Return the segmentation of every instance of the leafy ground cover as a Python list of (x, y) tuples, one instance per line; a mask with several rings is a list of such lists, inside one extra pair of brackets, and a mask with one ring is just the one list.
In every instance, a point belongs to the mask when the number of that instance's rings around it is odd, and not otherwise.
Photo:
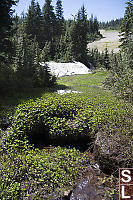
[(13, 147), (7, 149), (2, 153), (1, 151), (0, 167), (1, 165), (0, 178), (0, 195), (1, 199), (44, 199), (55, 199), (60, 196), (64, 196), (64, 191), (70, 189), (74, 183), (77, 176), (80, 171), (85, 165), (84, 163), (87, 158), (74, 148), (72, 149), (57, 147), (48, 152), (47, 148), (40, 151), (39, 149), (31, 150), (26, 144), (21, 151), (19, 151)]
[[(120, 145), (123, 145), (123, 150), (126, 149), (124, 156), (128, 156), (132, 160), (133, 153), (132, 149), (133, 139), (133, 133), (132, 108), (131, 104), (126, 103), (114, 96), (111, 91), (105, 90), (102, 86), (103, 82), (108, 75), (108, 72), (104, 71), (98, 71), (92, 74), (59, 78), (58, 81), (59, 88), (64, 85), (64, 88), (72, 88), (83, 93), (77, 94), (68, 94), (60, 95), (55, 92), (48, 93), (44, 93), (38, 98), (27, 99), (20, 104), (14, 107), (15, 103), (14, 100), (11, 106), (13, 113), (10, 117), (11, 125), (6, 131), (0, 130), (0, 170), (0, 199), (55, 199), (64, 195), (64, 191), (71, 189), (84, 168), (86, 168), (89, 161), (85, 153), (81, 153), (78, 149), (78, 144), (80, 140), (82, 146), (86, 142), (89, 149), (89, 142), (94, 140), (99, 130), (115, 136), (118, 135)], [(76, 148), (72, 147), (72, 144), (76, 144)], [(7, 108), (7, 114), (9, 114), (8, 110)], [(1, 113), (3, 112), (1, 108)]]

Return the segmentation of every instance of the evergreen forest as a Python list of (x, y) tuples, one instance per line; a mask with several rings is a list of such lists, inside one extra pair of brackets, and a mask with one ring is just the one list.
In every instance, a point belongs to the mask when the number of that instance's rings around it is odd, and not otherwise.
[(123, 18), (121, 18), (119, 19), (113, 20), (105, 22), (100, 22), (99, 24), (99, 28), (101, 29), (105, 29), (109, 30), (107, 29), (114, 30), (120, 30)]
[(89, 40), (95, 40), (95, 38), (101, 37), (99, 30), (99, 25), (96, 17), (91, 16), (91, 17), (88, 21), (86, 11), (84, 6), (80, 9), (74, 19), (75, 20), (65, 20), (63, 16), (63, 12), (62, 1), (57, 1), (56, 5), (55, 12), (54, 11), (51, 0), (46, 0), (43, 8), (40, 8), (40, 5), (33, 0), (32, 0), (27, 13), (23, 13), (21, 17), (15, 16), (13, 14), (12, 5), (16, 5), (16, 1), (7, 1), (1, 0), (0, 10), (1, 16), (0, 23), (2, 27), (2, 30), (0, 34), (0, 59), (1, 63), (0, 74), (1, 74), (0, 81), (0, 89), (1, 93), (12, 92), (16, 92), (21, 90), (25, 90), (29, 88), (42, 87), (47, 87), (47, 85), (54, 85), (55, 81), (55, 77), (53, 77), (49, 74), (47, 66), (43, 67), (40, 64), (40, 62), (44, 62), (52, 60), (59, 62), (79, 61), (85, 63), (89, 68), (89, 59), (87, 53), (87, 44)]

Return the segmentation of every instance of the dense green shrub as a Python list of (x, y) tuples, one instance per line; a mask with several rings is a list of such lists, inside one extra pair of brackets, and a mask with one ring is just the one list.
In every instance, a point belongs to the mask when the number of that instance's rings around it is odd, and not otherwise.
[(18, 139), (22, 141), (25, 139), (23, 138), (30, 140), (30, 142), (38, 145), (45, 144), (63, 144), (82, 143), (83, 141), (88, 142), (95, 134), (100, 127), (107, 123), (113, 126), (117, 124), (118, 125), (125, 120), (125, 116), (127, 112), (128, 108), (127, 109), (114, 98), (106, 99), (106, 97), (97, 96), (97, 97), (91, 99), (90, 95), (74, 94), (73, 95), (69, 94), (61, 96), (55, 94), (54, 96), (48, 95), (40, 99), (35, 100), (31, 100), (18, 106), (14, 115), (12, 118), (12, 124), (10, 130), (8, 130), (10, 141)]
[(95, 122), (92, 121), (93, 117), (93, 103), (90, 101), (86, 101), (81, 95), (77, 96), (78, 95), (74, 95), (62, 96), (56, 95), (53, 97), (48, 96), (45, 98), (37, 99), (36, 101), (30, 100), (29, 102), (22, 104), (18, 106), (14, 115), (12, 118), (12, 129), (11, 133), (13, 133), (12, 137), (23, 140), (25, 135), (29, 139), (38, 141), (42, 139), (45, 144), (48, 142), (49, 144), (52, 142), (58, 144), (72, 143), (73, 142), (86, 137), (89, 137), (90, 133), (92, 130), (92, 126)]

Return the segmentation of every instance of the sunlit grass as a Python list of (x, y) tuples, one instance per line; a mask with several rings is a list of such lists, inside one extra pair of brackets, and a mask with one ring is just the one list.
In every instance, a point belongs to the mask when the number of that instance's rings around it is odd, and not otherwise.
[(95, 73), (83, 75), (78, 75), (66, 77), (62, 77), (58, 79), (58, 84), (61, 84), (67, 86), (79, 86), (83, 87), (82, 86), (86, 87), (91, 86), (100, 86), (104, 83), (103, 82), (108, 75), (108, 72), (106, 71), (100, 71)]

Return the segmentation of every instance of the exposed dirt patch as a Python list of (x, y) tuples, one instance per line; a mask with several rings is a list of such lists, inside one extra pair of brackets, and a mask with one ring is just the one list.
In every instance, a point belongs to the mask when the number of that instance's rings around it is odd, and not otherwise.
[(109, 53), (113, 50), (114, 52), (115, 53), (119, 51), (119, 46), (121, 43), (119, 42), (120, 36), (119, 37), (119, 32), (114, 30), (104, 31), (106, 30), (100, 30), (100, 32), (103, 36), (103, 38), (98, 41), (94, 41), (94, 42), (88, 44), (88, 48), (92, 49), (97, 48), (100, 52), (104, 51), (107, 46)]

